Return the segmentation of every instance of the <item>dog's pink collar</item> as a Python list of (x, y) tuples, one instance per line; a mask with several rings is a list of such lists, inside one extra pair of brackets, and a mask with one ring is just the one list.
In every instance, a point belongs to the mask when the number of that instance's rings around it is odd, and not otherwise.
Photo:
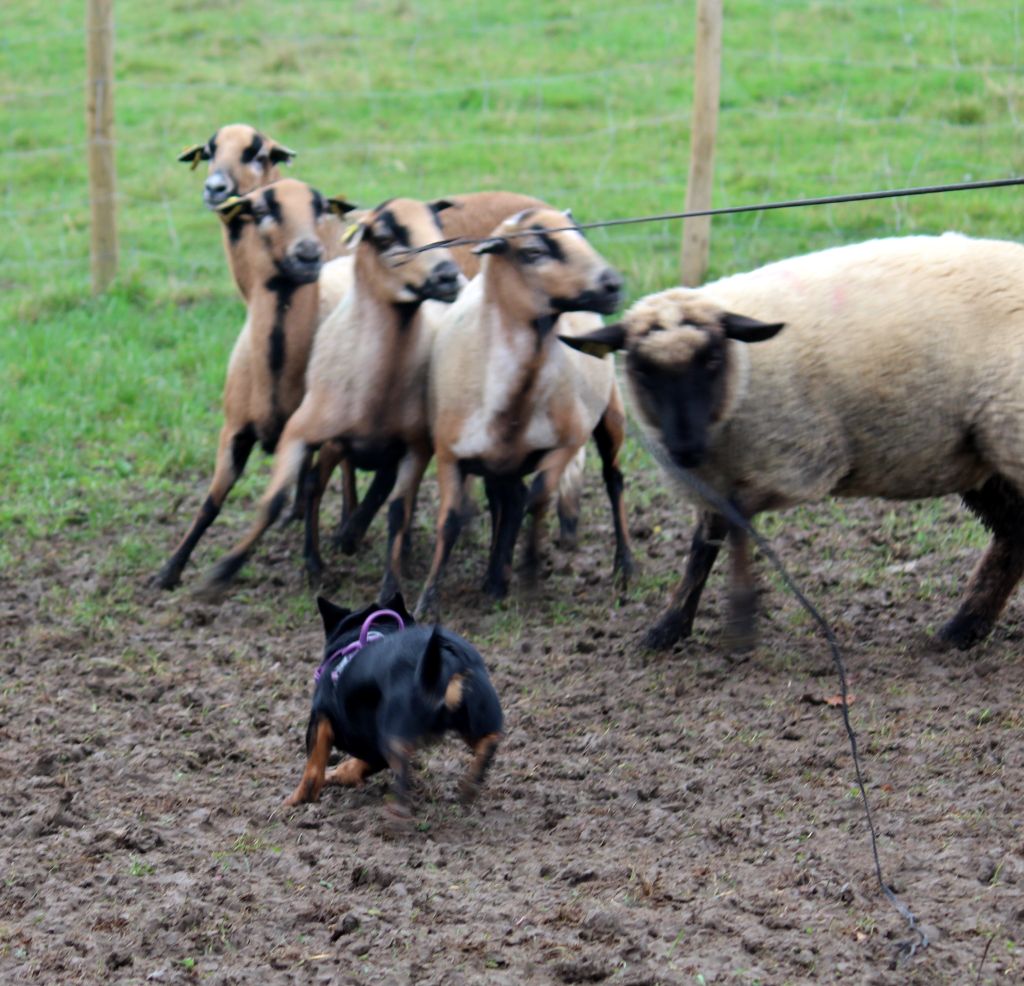
[(314, 672), (314, 684), (318, 683), (326, 667), (336, 658), (341, 658), (331, 672), (331, 678), (334, 683), (342, 671), (356, 654), (366, 645), (382, 638), (383, 634), (378, 631), (370, 629), (373, 623), (382, 617), (392, 617), (397, 623), (400, 631), (405, 629), (404, 619), (397, 612), (390, 610), (378, 610), (368, 616), (362, 625), (358, 639), (329, 655)]

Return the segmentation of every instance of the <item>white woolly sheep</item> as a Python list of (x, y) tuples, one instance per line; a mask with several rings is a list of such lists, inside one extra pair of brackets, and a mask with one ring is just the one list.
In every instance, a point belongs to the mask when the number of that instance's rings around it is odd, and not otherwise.
[[(483, 475), (492, 515), (492, 545), (485, 590), (500, 599), (507, 591), (514, 546), (525, 508), (534, 513), (526, 570), (536, 569), (538, 532), (545, 507), (564, 470), (592, 434), (597, 438), (616, 531), (615, 569), (627, 577), (631, 564), (618, 457), (626, 423), (611, 364), (587, 358), (561, 345), (553, 328), (563, 311), (611, 312), (620, 304), (622, 279), (571, 225), (565, 213), (546, 208), (527, 210), (511, 217), (494, 230), (493, 238), (474, 248), (485, 257), (481, 271), (448, 312), (435, 335), (430, 367), (429, 408), (440, 496), (436, 546), (431, 571), (416, 609), (419, 615), (437, 613), (440, 579), (460, 528), (459, 496), (465, 476)], [(528, 500), (523, 476), (538, 473)]]
[[(570, 344), (623, 348), (637, 415), (676, 464), (691, 470), (749, 518), (760, 512), (837, 495), (913, 499), (957, 493), (992, 531), (992, 541), (971, 576), (957, 614), (940, 631), (940, 639), (964, 650), (988, 635), (1024, 569), (1024, 245), (946, 234), (871, 241), (787, 260), (690, 290), (672, 289), (640, 299), (618, 324)], [(732, 548), (732, 624), (738, 644), (753, 642), (755, 598), (744, 531), (731, 526), (705, 502), (683, 580), (646, 643), (663, 648), (690, 633), (701, 591), (726, 532)]]

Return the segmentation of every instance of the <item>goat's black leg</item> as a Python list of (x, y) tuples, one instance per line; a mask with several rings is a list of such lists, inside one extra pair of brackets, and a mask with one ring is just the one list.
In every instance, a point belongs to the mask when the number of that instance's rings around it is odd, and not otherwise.
[(356, 552), (372, 520), (391, 494), (395, 484), (398, 470), (397, 460), (375, 472), (366, 494), (336, 535), (336, 543), (344, 554), (351, 555)]
[(497, 526), (494, 535), (490, 560), (483, 590), (496, 599), (504, 598), (508, 591), (515, 545), (522, 523), (526, 499), (526, 487), (518, 477), (489, 477), (484, 480), (488, 498), (492, 505), (492, 516), (497, 516)]
[(593, 433), (602, 463), (602, 476), (611, 507), (615, 538), (615, 552), (612, 572), (617, 574), (624, 590), (633, 572), (633, 562), (623, 497), (624, 481), (618, 460), (619, 454), (625, 435), (625, 415), (617, 406), (610, 406), (599, 422)]
[(161, 588), (169, 589), (179, 584), (181, 573), (202, 536), (216, 518), (231, 489), (243, 472), (256, 440), (254, 429), (250, 425), (238, 430), (226, 425), (220, 435), (214, 475), (206, 497), (185, 535), (169, 559), (153, 579), (153, 584)]

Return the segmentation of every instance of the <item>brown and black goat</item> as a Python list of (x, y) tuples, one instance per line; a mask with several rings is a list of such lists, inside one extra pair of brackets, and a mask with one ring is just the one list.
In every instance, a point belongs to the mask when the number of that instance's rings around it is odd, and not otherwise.
[[(517, 193), (499, 190), (447, 196), (434, 203), (441, 225), (442, 236), (446, 239), (488, 237), (498, 224), (509, 216), (530, 208), (549, 208), (539, 200)], [(343, 519), (335, 540), (346, 555), (354, 553), (374, 516), (389, 495), (387, 471), (378, 472), (362, 503), (353, 509), (356, 500), (355, 475), (346, 468), (344, 478), (344, 498)], [(319, 484), (306, 511), (306, 561), (311, 579), (317, 582), (323, 567), (319, 547), (319, 498), (333, 469), (344, 457), (343, 449), (327, 442), (321, 449), (318, 458)], [(579, 508), (579, 497), (582, 472), (578, 470), (571, 482), (564, 483), (559, 494), (559, 514), (563, 528), (563, 543), (572, 542)], [(451, 257), (468, 279), (474, 277), (480, 269), (481, 258), (469, 244), (451, 247)], [(564, 334), (593, 329), (592, 323), (576, 328), (572, 321), (575, 316), (570, 315), (560, 321), (558, 331)]]
[(217, 211), (224, 224), (241, 229), (233, 248), (246, 252), (245, 267), (253, 275), (246, 320), (230, 357), (223, 396), (224, 424), (221, 430), (214, 474), (208, 494), (186, 534), (154, 581), (166, 589), (178, 584), (183, 569), (200, 538), (218, 514), (227, 495), (243, 471), (253, 446), (258, 442), (268, 453), (274, 450), (286, 421), (303, 399), (306, 368), (319, 316), (320, 276), (326, 250), (324, 239), (333, 233), (334, 224), (326, 219), (352, 211), (352, 207), (341, 199), (327, 199), (315, 189), (292, 178), (283, 180), (222, 204)]
[[(177, 160), (190, 164), (194, 171), (203, 160), (209, 163), (203, 190), (203, 202), (210, 210), (216, 210), (231, 198), (241, 196), (283, 178), (279, 165), (290, 164), (296, 153), (247, 124), (239, 123), (222, 126), (203, 144), (195, 144), (181, 153)], [(233, 278), (243, 298), (247, 300), (252, 281), (251, 271), (237, 262), (243, 258), (233, 248), (232, 236), (240, 234), (240, 227), (226, 224), (222, 228), (224, 245)], [(338, 254), (332, 251), (327, 258)]]
[[(632, 564), (622, 496), (623, 482), (617, 459), (625, 431), (624, 409), (610, 363), (582, 355), (562, 344), (553, 328), (563, 312), (612, 313), (620, 303), (622, 279), (590, 245), (565, 213), (550, 209), (530, 209), (509, 218), (494, 231), (493, 238), (474, 248), (485, 257), (481, 272), (447, 313), (433, 340), (428, 401), (440, 495), (436, 546), (431, 571), (416, 612), (437, 615), (442, 574), (460, 528), (459, 498), (464, 478), (474, 474), (483, 476), (492, 518), (492, 542), (485, 591), (499, 598), (507, 592), (514, 546), (526, 510), (534, 515), (526, 559), (528, 574), (537, 568), (540, 521), (567, 465), (593, 434), (599, 447), (616, 532), (615, 570), (627, 579)], [(537, 473), (528, 495), (522, 477)]]
[(217, 563), (205, 582), (206, 595), (218, 595), (230, 583), (265, 530), (277, 519), (309, 453), (329, 442), (354, 466), (383, 474), (390, 495), (388, 552), (383, 595), (397, 589), (403, 547), (419, 482), (431, 456), (431, 448), (425, 410), (425, 389), (431, 330), (424, 317), (424, 303), (431, 299), (449, 302), (456, 297), (462, 276), (444, 248), (415, 254), (408, 250), (437, 241), (442, 234), (437, 214), (447, 203), (430, 204), (408, 199), (392, 199), (364, 215), (350, 244), (354, 252), (354, 280), (352, 288), (318, 331), (308, 369), (306, 396), (286, 425), (276, 452), (272, 479), (260, 503), (258, 516), (243, 539)]

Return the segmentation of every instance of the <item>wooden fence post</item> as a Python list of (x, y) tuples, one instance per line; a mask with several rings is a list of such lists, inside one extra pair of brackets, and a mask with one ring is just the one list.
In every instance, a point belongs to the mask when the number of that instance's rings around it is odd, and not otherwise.
[[(685, 209), (691, 211), (711, 208), (713, 178), (713, 169), (719, 101), (722, 34), (722, 0), (698, 0), (695, 54), (695, 83), (691, 127), (690, 160)], [(698, 217), (684, 221), (681, 248), (681, 283), (686, 286), (698, 286), (706, 276), (710, 244), (711, 217)]]
[(113, 0), (87, 0), (87, 120), (90, 204), (91, 208), (91, 267), (93, 292), (97, 294), (106, 289), (117, 272), (118, 248), (116, 211), (116, 177), (113, 132)]

